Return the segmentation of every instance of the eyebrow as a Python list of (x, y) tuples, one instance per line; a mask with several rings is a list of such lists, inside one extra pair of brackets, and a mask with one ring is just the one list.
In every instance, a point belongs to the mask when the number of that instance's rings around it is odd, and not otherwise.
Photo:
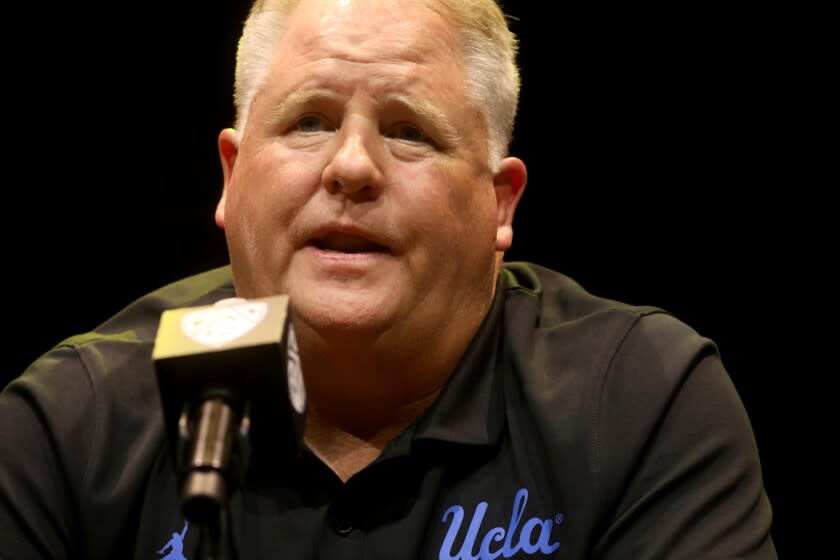
[(341, 102), (341, 97), (336, 93), (330, 90), (324, 89), (302, 89), (293, 92), (272, 108), (267, 119), (269, 124), (274, 124), (282, 121), (286, 115), (293, 112), (306, 105), (326, 101)]
[[(411, 113), (417, 114), (421, 119), (431, 124), (435, 131), (442, 136), (443, 141), (453, 144), (458, 142), (461, 136), (456, 128), (442, 111), (430, 102), (410, 96), (398, 93), (388, 93), (383, 96), (381, 106), (399, 106)], [(271, 110), (268, 117), (269, 124), (280, 122), (290, 113), (298, 112), (303, 106), (325, 102), (333, 102), (341, 105), (347, 101), (344, 97), (329, 89), (302, 89), (293, 92), (284, 99)]]

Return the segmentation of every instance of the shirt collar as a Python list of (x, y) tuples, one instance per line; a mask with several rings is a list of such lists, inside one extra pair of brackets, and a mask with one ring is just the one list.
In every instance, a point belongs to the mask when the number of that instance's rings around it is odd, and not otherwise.
[(506, 275), (501, 273), (491, 306), (480, 327), (438, 398), (418, 420), (413, 431), (413, 441), (434, 440), (467, 445), (492, 445), (499, 440), (506, 420), (501, 372), (502, 350), (499, 343), (503, 336), (503, 312), (506, 287)]

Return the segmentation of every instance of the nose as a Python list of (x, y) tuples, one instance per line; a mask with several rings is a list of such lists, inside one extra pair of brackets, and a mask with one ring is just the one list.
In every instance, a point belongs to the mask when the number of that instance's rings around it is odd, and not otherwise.
[(339, 145), (322, 173), (322, 181), (324, 185), (331, 194), (343, 193), (356, 199), (374, 197), (379, 191), (382, 185), (383, 175), (377, 162), (377, 135), (368, 130), (364, 125), (348, 126), (341, 130), (337, 138)]

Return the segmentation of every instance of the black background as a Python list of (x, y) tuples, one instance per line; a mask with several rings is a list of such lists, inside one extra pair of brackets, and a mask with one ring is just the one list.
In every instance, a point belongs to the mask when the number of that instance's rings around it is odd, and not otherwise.
[[(808, 368), (794, 340), (798, 326), (791, 316), (800, 263), (790, 241), (797, 230), (797, 211), (783, 187), (795, 171), (788, 125), (795, 115), (785, 109), (791, 76), (778, 73), (785, 64), (788, 40), (778, 14), (728, 7), (558, 7), (548, 12), (545, 2), (506, 2), (521, 41), (522, 101), (512, 151), (529, 165), (529, 185), (514, 222), (514, 245), (507, 260), (534, 260), (571, 275), (594, 293), (630, 302), (664, 307), (716, 341), (754, 424), (776, 520), (774, 534), (781, 557), (794, 549), (794, 494), (787, 467), (794, 439), (790, 421), (796, 410), (789, 384)], [(2, 226), (7, 348), (2, 383), (21, 373), (27, 364), (65, 336), (88, 330), (135, 298), (166, 282), (226, 262), (223, 237), (212, 220), (222, 182), (215, 137), (233, 121), (232, 84), (235, 45), (247, 4), (179, 1), (98, 5), (73, 3), (42, 13), (20, 7), (9, 12), (5, 38), (5, 182)]]

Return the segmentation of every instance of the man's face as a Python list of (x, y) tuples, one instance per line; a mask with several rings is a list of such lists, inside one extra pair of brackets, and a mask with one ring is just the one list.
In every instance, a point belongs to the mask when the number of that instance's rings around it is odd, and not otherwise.
[(494, 179), (487, 163), (487, 133), (482, 119), (467, 97), (463, 59), (455, 29), (444, 17), (415, 1), (355, 0), (304, 0), (295, 10), (275, 55), (266, 85), (256, 94), (238, 150), (223, 132), (220, 143), (225, 174), (225, 190), (216, 219), (226, 230), (237, 293), (244, 298), (289, 293), (298, 325), (324, 336), (351, 335), (360, 341), (389, 332), (407, 341), (449, 328), (464, 314), (483, 313), (492, 295), (496, 271), (494, 252), (508, 248), (496, 238), (501, 218)]

